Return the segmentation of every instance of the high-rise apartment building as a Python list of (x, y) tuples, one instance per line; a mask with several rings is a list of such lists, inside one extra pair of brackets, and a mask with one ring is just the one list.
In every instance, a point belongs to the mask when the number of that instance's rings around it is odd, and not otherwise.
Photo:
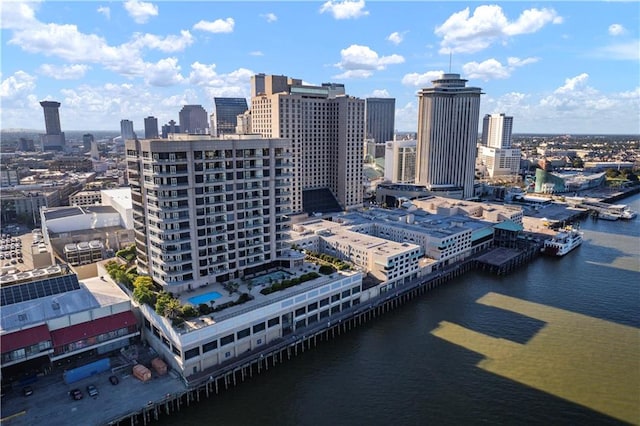
[(208, 134), (209, 132), (208, 112), (200, 105), (184, 105), (179, 114), (179, 124), (181, 133), (196, 134)]
[(123, 140), (124, 141), (137, 138), (136, 137), (136, 135), (134, 131), (133, 122), (130, 120), (124, 119), (120, 121), (121, 132), (121, 136)]
[(386, 142), (385, 156), (384, 179), (394, 183), (404, 183), (409, 184), (414, 183), (416, 175), (416, 150), (417, 142), (414, 138), (409, 140), (395, 140)]
[(291, 209), (291, 182), (295, 165), (291, 160), (291, 142), (284, 139), (264, 139), (254, 135), (239, 135), (216, 139), (206, 135), (173, 134), (166, 140), (128, 140), (126, 144), (127, 166), (131, 194), (139, 271), (150, 275), (156, 283), (173, 292), (181, 292), (214, 282), (224, 282), (276, 266), (289, 253), (285, 243), (288, 233)]
[(145, 135), (145, 139), (159, 138), (158, 127), (158, 122), (157, 117), (149, 116), (144, 119)]
[(393, 140), (395, 123), (395, 98), (366, 98), (366, 139), (372, 139), (377, 143), (384, 143)]
[(66, 143), (65, 140), (65, 134), (61, 130), (60, 118), (59, 113), (60, 102), (52, 101), (41, 101), (40, 104), (43, 108), (45, 123), (45, 134), (40, 136), (41, 147), (42, 151), (53, 150), (60, 151), (64, 149)]
[(211, 115), (211, 123), (210, 132), (212, 136), (218, 136), (236, 133), (237, 119), (238, 115), (244, 114), (248, 109), (247, 101), (246, 98), (215, 97), (213, 111)]
[(348, 209), (362, 206), (363, 198), (362, 180), (365, 106), (364, 100), (345, 95), (343, 84), (325, 83), (320, 86), (304, 85), (301, 80), (282, 76), (259, 74), (252, 77), (251, 131), (266, 137), (291, 139), (293, 160), (297, 167), (292, 185), (292, 206), (294, 213)]
[(482, 144), (489, 147), (507, 149), (511, 148), (511, 141), (513, 122), (513, 117), (507, 116), (503, 113), (499, 114), (486, 114), (483, 119), (482, 140)]
[(476, 146), (477, 142), (481, 89), (477, 87), (466, 87), (467, 80), (461, 79), (459, 74), (443, 74), (441, 78), (433, 81), (433, 87), (423, 89), (418, 93), (419, 99), (418, 130), (416, 168), (416, 184), (423, 185), (433, 192), (445, 192), (451, 197), (470, 198), (474, 196), (474, 181)]
[(505, 116), (505, 114), (488, 114), (483, 117), (482, 143), (479, 147), (477, 161), (479, 168), (484, 171), (491, 178), (499, 176), (514, 175), (519, 172), (521, 155), (520, 149), (514, 149), (511, 145), (511, 141), (513, 122), (513, 117)]

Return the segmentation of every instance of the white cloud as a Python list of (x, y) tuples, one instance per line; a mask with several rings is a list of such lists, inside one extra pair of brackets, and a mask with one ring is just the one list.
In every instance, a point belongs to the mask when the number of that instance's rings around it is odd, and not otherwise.
[(264, 56), (264, 53), (261, 51), (251, 51), (249, 54), (249, 55), (254, 56)]
[(538, 62), (539, 58), (535, 57), (531, 57), (522, 59), (515, 57), (509, 57), (507, 61), (508, 65), (512, 67), (518, 67), (526, 65), (533, 63)]
[(549, 23), (559, 24), (563, 19), (552, 9), (530, 9), (523, 11), (516, 21), (510, 22), (504, 14), (502, 8), (497, 5), (483, 5), (477, 7), (471, 16), (468, 7), (451, 15), (444, 23), (435, 29), (435, 35), (442, 37), (440, 53), (447, 54), (451, 52), (458, 53), (472, 53), (485, 49), (498, 40), (504, 40), (511, 36), (536, 32)]
[(234, 27), (235, 23), (233, 18), (228, 18), (226, 19), (218, 19), (214, 21), (206, 21), (202, 20), (195, 24), (193, 27), (194, 30), (199, 30), (214, 33), (229, 33), (233, 32)]
[(144, 75), (145, 81), (148, 85), (164, 87), (175, 85), (181, 83), (184, 79), (180, 73), (180, 67), (176, 58), (167, 58), (159, 60), (156, 64), (147, 64), (147, 69)]
[[(36, 86), (35, 84), (36, 78), (25, 72), (20, 70), (3, 80), (0, 85), (0, 97), (3, 101), (18, 99), (32, 92)], [(4, 105), (3, 111), (5, 110), (7, 105)]]
[(136, 50), (144, 48), (156, 49), (165, 52), (175, 52), (182, 51), (193, 43), (194, 39), (188, 30), (182, 30), (179, 36), (177, 35), (170, 35), (163, 37), (151, 34), (134, 33), (133, 40), (127, 43), (127, 46)]
[(557, 15), (557, 13), (552, 9), (534, 9), (525, 10), (516, 21), (509, 24), (503, 30), (506, 35), (516, 35), (533, 33), (538, 31), (548, 23), (559, 24), (563, 23), (563, 18)]
[(479, 63), (477, 62), (471, 62), (464, 64), (462, 68), (465, 76), (472, 79), (482, 79), (486, 81), (490, 79), (505, 79), (509, 77), (510, 73), (509, 69), (496, 60), (492, 58)]
[(248, 97), (250, 93), (250, 80), (254, 73), (253, 71), (244, 68), (240, 68), (227, 74), (218, 74), (216, 71), (216, 64), (204, 64), (196, 62), (191, 65), (191, 71), (188, 78), (190, 84), (196, 85), (204, 88), (209, 97), (216, 96)]
[(99, 6), (97, 10), (97, 12), (103, 15), (108, 20), (110, 20), (110, 8), (106, 6)]
[(392, 32), (386, 39), (396, 45), (400, 44), (403, 41), (404, 35), (398, 32)]
[(398, 130), (403, 131), (415, 131), (417, 128), (418, 109), (416, 101), (412, 101), (400, 107), (397, 107), (395, 113), (395, 126)]
[(428, 87), (432, 86), (431, 81), (441, 78), (445, 71), (441, 70), (436, 71), (429, 71), (425, 73), (421, 74), (417, 73), (410, 73), (405, 75), (402, 79), (402, 84), (409, 86), (422, 87)]
[(59, 80), (74, 80), (82, 78), (85, 74), (91, 67), (87, 65), (83, 64), (60, 65), (42, 64), (39, 68), (39, 72), (49, 77)]
[(2, 16), (0, 20), (0, 29), (22, 29), (38, 22), (35, 18), (35, 11), (34, 9), (37, 5), (27, 3), (6, 1), (2, 3)]
[(640, 128), (640, 87), (625, 91), (604, 93), (589, 84), (589, 76), (584, 73), (566, 79), (564, 83), (550, 93), (529, 93), (511, 92), (492, 98), (490, 94), (484, 95), (481, 104), (481, 117), (486, 113), (503, 112), (514, 117), (514, 133), (530, 133), (534, 132), (600, 134), (605, 129), (612, 129), (610, 123), (615, 122), (614, 133), (637, 133)]
[(271, 23), (277, 21), (278, 18), (277, 17), (274, 13), (268, 13), (260, 15), (262, 17), (269, 23)]
[(391, 97), (387, 89), (376, 89), (369, 95), (365, 97), (387, 98)]
[(344, 72), (333, 76), (333, 78), (338, 79), (365, 79), (373, 75), (372, 71), (366, 70), (348, 70)]
[(620, 24), (613, 24), (609, 26), (608, 31), (609, 35), (616, 36), (621, 35), (626, 33), (626, 29)]
[[(147, 81), (165, 83), (180, 81), (177, 77), (167, 79), (153, 77), (155, 71), (151, 71), (152, 78), (148, 75), (150, 67), (157, 67), (158, 63), (166, 73), (165, 65), (171, 63), (165, 60), (155, 63), (148, 63), (143, 60), (142, 50), (146, 48), (169, 52), (183, 50), (194, 41), (189, 31), (181, 31), (180, 35), (171, 35), (164, 37), (148, 34), (135, 33), (131, 41), (118, 46), (110, 46), (103, 37), (93, 34), (81, 33), (76, 25), (65, 24), (43, 23), (31, 18), (29, 13), (21, 9), (14, 9), (13, 15), (19, 20), (21, 16), (24, 23), (28, 21), (28, 25), (14, 30), (9, 38), (8, 44), (15, 45), (30, 53), (39, 53), (49, 57), (56, 57), (72, 63), (97, 63), (107, 69), (127, 77), (147, 77)], [(75, 72), (80, 72), (76, 66)]]
[(135, 0), (126, 0), (124, 4), (125, 9), (135, 22), (139, 24), (143, 24), (147, 22), (152, 17), (158, 15), (158, 7), (152, 3)]
[(588, 80), (589, 74), (583, 73), (575, 77), (565, 79), (565, 84), (554, 91), (555, 94), (568, 94), (576, 91), (576, 89), (584, 89)]
[(481, 79), (486, 81), (494, 79), (505, 79), (511, 76), (512, 72), (518, 67), (537, 62), (538, 58), (533, 57), (522, 59), (515, 57), (508, 57), (506, 66), (501, 64), (500, 62), (493, 58), (484, 61), (480, 63), (476, 62), (471, 62), (464, 64), (462, 68), (465, 76), (474, 79)]
[(371, 76), (373, 70), (383, 70), (389, 65), (403, 63), (404, 59), (402, 56), (394, 54), (387, 56), (380, 56), (374, 51), (368, 47), (354, 44), (345, 49), (341, 49), (341, 61), (334, 66), (346, 71), (342, 75), (341, 73), (340, 78), (365, 78)]
[(341, 0), (343, 1), (335, 0), (330, 0), (325, 2), (320, 9), (320, 13), (330, 12), (334, 18), (339, 20), (348, 19), (355, 19), (364, 16), (366, 16), (370, 13), (364, 9), (365, 5), (365, 0)]
[(594, 57), (610, 60), (623, 60), (640, 61), (640, 40), (636, 39), (627, 42), (614, 44), (598, 48), (593, 53)]

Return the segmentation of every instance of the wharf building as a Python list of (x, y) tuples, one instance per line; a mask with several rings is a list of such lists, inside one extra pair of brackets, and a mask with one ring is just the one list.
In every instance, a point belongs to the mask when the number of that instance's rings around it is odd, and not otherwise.
[(102, 280), (97, 277), (81, 280), (64, 265), (55, 265), (47, 267), (0, 276), (1, 292), (0, 341), (3, 384), (14, 381), (19, 383), (29, 372), (35, 376), (35, 371), (44, 371), (57, 366), (73, 366), (75, 359), (89, 355), (99, 355), (106, 354), (127, 346), (140, 334), (129, 297), (117, 285)]
[(247, 99), (241, 98), (215, 97), (213, 110), (211, 117), (210, 134), (215, 137), (230, 134), (235, 134), (239, 114), (241, 115), (248, 111)]
[(270, 139), (247, 135), (228, 135), (223, 139), (215, 139), (205, 135), (182, 135), (174, 134), (169, 139), (126, 141), (126, 155), (133, 210), (133, 216), (139, 272), (148, 275), (165, 290), (175, 293), (180, 293), (216, 282), (225, 282), (276, 266), (286, 266), (290, 260), (285, 242), (289, 226), (291, 210), (291, 184), (296, 166), (292, 161), (291, 143), (284, 139)]
[(505, 114), (486, 114), (483, 119), (482, 142), (478, 149), (477, 161), (479, 168), (485, 170), (487, 175), (491, 178), (500, 176), (517, 175), (520, 169), (521, 150), (511, 146), (513, 121), (513, 117), (505, 116)]
[(418, 94), (419, 102), (416, 170), (416, 184), (424, 186), (431, 192), (444, 192), (449, 197), (468, 199), (474, 197), (474, 182), (481, 89), (476, 87), (466, 87), (467, 80), (461, 79), (459, 74), (443, 74), (441, 78), (433, 81), (433, 87), (422, 89)]
[(363, 150), (365, 131), (365, 100), (345, 95), (344, 85), (324, 82), (321, 86), (304, 85), (301, 80), (282, 76), (258, 74), (251, 78), (251, 131), (269, 138), (284, 138), (292, 141), (292, 160), (296, 167), (291, 189), (292, 193), (292, 209), (294, 214), (337, 211), (353, 209), (363, 206)]
[(184, 105), (179, 114), (179, 124), (181, 133), (194, 134), (208, 134), (209, 132), (208, 112), (200, 105)]
[(41, 101), (40, 104), (42, 106), (44, 114), (46, 134), (40, 135), (41, 151), (63, 151), (66, 145), (64, 132), (61, 129), (59, 110), (61, 103), (53, 101)]
[[(235, 293), (245, 296), (246, 303), (230, 306), (175, 324), (144, 303), (139, 306), (143, 319), (142, 329), (143, 337), (161, 357), (187, 380), (200, 377), (208, 370), (251, 351), (258, 351), (266, 345), (294, 335), (299, 335), (319, 323), (333, 323), (337, 317), (394, 289), (490, 246), (493, 240), (495, 223), (483, 217), (482, 207), (464, 204), (458, 205), (457, 200), (440, 200), (433, 196), (424, 207), (438, 209), (440, 213), (429, 213), (416, 208), (391, 210), (381, 209), (345, 212), (334, 217), (334, 221), (315, 219), (292, 225), (289, 242), (296, 247), (286, 255), (296, 260), (273, 270), (247, 273), (240, 279), (229, 279), (240, 287), (226, 295), (228, 287), (216, 281), (206, 288), (179, 295), (180, 301), (195, 306), (210, 303), (213, 308), (239, 298)], [(307, 273), (320, 271), (317, 265), (303, 261), (304, 255), (298, 249), (313, 256), (313, 252), (325, 253), (350, 263), (352, 269), (333, 272), (296, 285), (269, 293), (262, 291), (271, 287), (272, 282), (300, 277)], [(517, 220), (518, 211), (511, 209), (512, 215)], [(503, 220), (502, 216), (496, 213), (493, 218)], [(468, 212), (476, 217), (465, 216)]]
[[(411, 279), (425, 275), (490, 247), (493, 243), (494, 231), (497, 224), (508, 221), (521, 226), (524, 213), (520, 207), (496, 205), (430, 196), (403, 203), (403, 207), (391, 209), (370, 208), (366, 210), (343, 213), (333, 217), (333, 222), (316, 219), (293, 225), (291, 243), (300, 248), (329, 254), (358, 265), (368, 274), (379, 280), (384, 289), (390, 289)], [(376, 254), (375, 243), (385, 247), (382, 258)], [(382, 270), (377, 267), (383, 265)]]

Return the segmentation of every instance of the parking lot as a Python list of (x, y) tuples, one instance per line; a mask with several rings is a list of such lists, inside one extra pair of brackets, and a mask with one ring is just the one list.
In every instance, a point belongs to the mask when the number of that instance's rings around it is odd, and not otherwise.
[[(28, 396), (23, 395), (22, 389), (14, 389), (2, 398), (2, 424), (15, 426), (40, 425), (56, 426), (77, 425), (103, 425), (131, 412), (140, 410), (150, 401), (159, 402), (171, 395), (183, 392), (186, 387), (174, 372), (161, 376), (153, 372), (151, 381), (142, 382), (128, 372), (117, 374), (119, 384), (113, 385), (108, 378), (113, 374), (109, 371), (69, 384), (64, 383), (60, 374), (53, 374), (39, 378), (37, 382), (29, 385), (34, 393)], [(88, 393), (87, 388), (90, 384), (96, 387), (97, 395), (92, 398)], [(82, 399), (73, 399), (71, 392), (76, 389), (82, 393)]]
[(8, 271), (14, 269), (18, 272), (32, 270), (33, 266), (32, 247), (36, 246), (44, 240), (40, 232), (34, 232), (23, 227), (17, 231), (10, 234), (4, 232), (0, 234), (0, 263), (3, 271)]

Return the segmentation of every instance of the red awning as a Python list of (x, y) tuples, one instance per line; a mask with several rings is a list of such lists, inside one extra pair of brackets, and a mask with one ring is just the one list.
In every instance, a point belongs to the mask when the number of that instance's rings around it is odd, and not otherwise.
[(110, 316), (78, 324), (51, 332), (51, 336), (53, 340), (53, 346), (57, 347), (89, 338), (137, 324), (136, 318), (131, 311), (127, 311)]
[(17, 349), (23, 348), (43, 342), (51, 340), (51, 336), (48, 328), (46, 324), (45, 324), (7, 334), (0, 336), (1, 353), (5, 353), (13, 351)]

